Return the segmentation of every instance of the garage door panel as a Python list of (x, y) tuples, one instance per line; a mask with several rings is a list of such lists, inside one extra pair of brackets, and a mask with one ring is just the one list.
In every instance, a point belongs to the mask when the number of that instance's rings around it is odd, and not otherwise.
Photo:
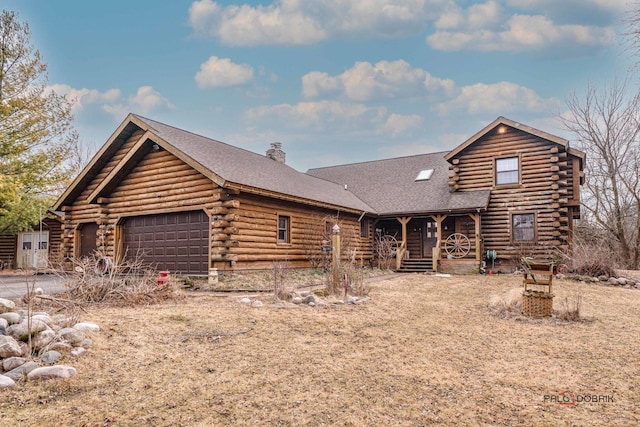
[(197, 274), (206, 274), (208, 267), (208, 247), (209, 217), (202, 211), (185, 212), (142, 216), (129, 218), (124, 222), (123, 229), (124, 246), (129, 258), (135, 258), (135, 253), (142, 253), (143, 262), (154, 265), (161, 270), (167, 270), (178, 273)]

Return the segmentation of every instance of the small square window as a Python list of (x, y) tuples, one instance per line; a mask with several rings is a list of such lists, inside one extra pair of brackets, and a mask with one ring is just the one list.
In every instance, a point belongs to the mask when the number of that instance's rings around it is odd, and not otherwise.
[(519, 157), (510, 157), (508, 158), (496, 159), (495, 163), (496, 177), (496, 185), (519, 184)]
[(515, 242), (531, 242), (535, 241), (535, 214), (531, 213), (525, 214), (513, 214), (511, 222), (512, 222), (512, 240)]
[(290, 243), (290, 216), (278, 216), (278, 243)]

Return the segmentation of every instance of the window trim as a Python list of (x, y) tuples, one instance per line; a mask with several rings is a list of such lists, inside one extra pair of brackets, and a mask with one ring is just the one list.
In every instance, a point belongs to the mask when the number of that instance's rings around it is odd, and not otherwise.
[[(291, 215), (277, 214), (276, 233), (276, 239), (278, 244), (291, 244)], [(281, 228), (280, 223), (281, 219), (286, 219), (286, 226), (283, 228)], [(280, 238), (281, 231), (284, 231), (284, 240)]]
[[(510, 239), (512, 244), (521, 244), (536, 243), (538, 239), (537, 226), (537, 212), (531, 211), (520, 211), (516, 212), (511, 212), (509, 217), (510, 233)], [(523, 215), (533, 215), (533, 240), (516, 240), (514, 230), (514, 217)]]
[(368, 218), (363, 217), (360, 221), (360, 237), (363, 238), (369, 238), (370, 233), (369, 230), (370, 223)]
[[(520, 154), (506, 156), (498, 157), (494, 158), (494, 185), (498, 187), (519, 186), (521, 183), (522, 160)], [(498, 162), (501, 160), (506, 160), (508, 159), (517, 159), (518, 166), (517, 169), (517, 182), (498, 183), (498, 177), (499, 173), (508, 172), (513, 172), (513, 170), (505, 171), (498, 172)]]

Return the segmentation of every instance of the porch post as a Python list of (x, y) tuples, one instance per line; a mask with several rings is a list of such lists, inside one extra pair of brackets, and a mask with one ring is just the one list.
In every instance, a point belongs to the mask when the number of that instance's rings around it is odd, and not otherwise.
[(441, 215), (432, 215), (432, 218), (435, 220), (436, 224), (437, 241), (436, 246), (433, 250), (432, 263), (433, 261), (433, 270), (438, 272), (438, 267), (441, 256), (440, 256), (442, 236), (442, 223), (447, 216), (443, 214)]
[(476, 251), (475, 258), (480, 263), (482, 254), (482, 249), (480, 245), (480, 213), (469, 213), (468, 215), (473, 219), (475, 226), (475, 253)]
[(401, 229), (402, 239), (400, 247), (395, 250), (397, 250), (396, 255), (396, 269), (400, 268), (403, 260), (404, 260), (406, 252), (407, 241), (407, 226), (408, 222), (413, 218), (411, 217), (399, 217), (395, 218), (401, 223)]

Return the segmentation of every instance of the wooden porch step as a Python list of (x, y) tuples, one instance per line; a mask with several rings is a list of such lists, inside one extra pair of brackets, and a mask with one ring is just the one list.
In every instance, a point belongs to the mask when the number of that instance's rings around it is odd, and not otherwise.
[(418, 273), (429, 272), (433, 271), (433, 263), (432, 259), (428, 258), (421, 259), (405, 259), (402, 264), (400, 268), (396, 272), (403, 273)]

